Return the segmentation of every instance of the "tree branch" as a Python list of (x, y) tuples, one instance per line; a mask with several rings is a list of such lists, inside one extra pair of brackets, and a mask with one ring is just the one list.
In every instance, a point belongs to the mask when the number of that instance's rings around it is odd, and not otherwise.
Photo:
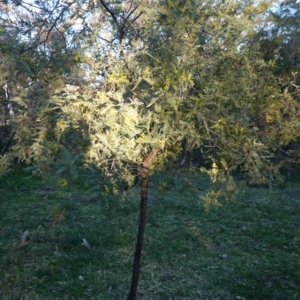
[[(57, 28), (57, 23), (62, 16), (73, 3), (74, 2), (72, 2), (65, 6), (59, 14), (54, 20), (52, 24), (49, 29), (39, 33), (38, 36), (40, 36), (44, 33), (47, 32), (47, 34), (45, 38), (37, 43), (27, 48), (23, 51), (23, 53), (32, 49), (38, 46), (43, 44), (48, 41), (51, 31), (52, 33), (53, 28)], [(48, 17), (49, 19), (55, 10), (58, 6), (59, 2), (59, 0), (58, 0), (56, 4)], [(62, 34), (61, 31), (60, 33)], [(44, 23), (45, 25), (45, 22)]]
[(110, 14), (114, 21), (118, 29), (120, 36), (122, 35), (123, 38), (123, 30), (118, 21), (115, 15), (112, 11), (103, 0), (100, 0), (101, 3), (109, 14)]

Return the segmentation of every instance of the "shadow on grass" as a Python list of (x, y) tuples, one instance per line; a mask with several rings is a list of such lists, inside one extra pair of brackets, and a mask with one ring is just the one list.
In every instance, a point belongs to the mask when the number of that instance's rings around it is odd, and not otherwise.
[[(141, 277), (139, 287), (139, 299), (293, 299), (300, 298), (299, 290), (300, 276), (298, 265), (300, 259), (299, 246), (299, 192), (297, 184), (290, 185), (284, 190), (276, 190), (270, 195), (266, 189), (250, 188), (234, 202), (215, 207), (206, 213), (198, 196), (209, 186), (209, 180), (199, 173), (172, 172), (172, 174), (160, 173), (153, 176), (150, 183), (149, 210), (142, 260)], [(0, 261), (1, 273), (0, 293), (1, 299), (125, 299), (129, 288), (138, 218), (139, 191), (134, 188), (120, 195), (110, 195), (101, 191), (97, 194), (79, 186), (71, 186), (67, 188), (50, 187), (42, 183), (32, 181), (23, 188), (12, 188), (5, 185), (1, 198), (1, 224)], [(22, 244), (20, 236), (27, 229), (30, 233), (30, 240)], [(92, 248), (88, 249), (81, 244), (84, 237)]]

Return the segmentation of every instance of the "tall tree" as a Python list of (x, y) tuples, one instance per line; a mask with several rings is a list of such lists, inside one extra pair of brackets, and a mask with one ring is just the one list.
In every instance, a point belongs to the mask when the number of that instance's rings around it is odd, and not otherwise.
[[(300, 5), (299, 1), (290, 0), (288, 1), (281, 1), (280, 4), (271, 10), (266, 14), (265, 22), (261, 24), (260, 29), (255, 35), (254, 42), (259, 42), (259, 49), (262, 54), (262, 58), (266, 61), (271, 68), (276, 78), (277, 83), (281, 88), (281, 99), (290, 99), (290, 96), (299, 103), (300, 95), (300, 71), (299, 67), (300, 57), (300, 42), (299, 21)], [(276, 154), (276, 160), (280, 160), (287, 174), (299, 167), (300, 162), (299, 137), (298, 107), (296, 103), (291, 104), (290, 100), (278, 101), (275, 100), (269, 105), (268, 110), (276, 114), (276, 118), (279, 122), (273, 127), (270, 139), (277, 149)], [(290, 110), (288, 114), (280, 114), (279, 111), (284, 111), (284, 107), (294, 108), (294, 111)], [(287, 159), (282, 160), (283, 156)]]
[(298, 16), (300, 12), (300, 3), (296, 0), (290, 0), (288, 1), (282, 1), (277, 8), (268, 12), (265, 22), (258, 33), (257, 33), (260, 40), (261, 48), (264, 57), (267, 61), (272, 60), (275, 62), (276, 66), (275, 74), (289, 77), (291, 71), (298, 71), (297, 66), (300, 60), (299, 51), (299, 20)]

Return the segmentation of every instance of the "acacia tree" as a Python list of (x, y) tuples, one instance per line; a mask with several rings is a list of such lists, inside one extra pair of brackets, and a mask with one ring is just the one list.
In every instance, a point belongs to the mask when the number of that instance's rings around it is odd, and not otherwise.
[[(29, 162), (53, 155), (57, 152), (56, 138), (53, 125), (59, 113), (52, 109), (48, 101), (51, 96), (66, 83), (62, 78), (77, 62), (74, 53), (69, 52), (66, 33), (73, 22), (65, 23), (65, 16), (69, 6), (59, 1), (55, 3), (29, 3), (21, 1), (12, 1), (12, 3), (0, 3), (0, 52), (2, 69), (0, 83), (2, 95), (2, 122), (1, 139), (3, 132), (10, 130), (11, 134), (5, 137), (4, 145), (1, 149), (1, 168), (3, 174), (7, 169), (13, 158)], [(44, 143), (48, 144), (44, 152), (36, 151), (36, 145)], [(9, 140), (13, 145), (8, 153), (8, 146)], [(10, 111), (6, 108), (9, 103)]]
[(62, 95), (58, 92), (51, 100), (64, 114), (57, 125), (64, 129), (71, 125), (89, 129), (85, 131), (91, 141), (90, 151), (85, 155), (86, 162), (95, 164), (109, 175), (116, 174), (129, 182), (133, 181), (132, 167), (140, 167), (141, 181), (141, 207), (139, 229), (133, 271), (131, 288), (128, 299), (135, 299), (146, 218), (149, 168), (151, 163), (154, 168), (162, 165), (169, 157), (176, 156), (180, 151), (180, 143), (184, 137), (191, 148), (199, 148), (204, 157), (210, 161), (211, 168), (205, 169), (214, 182), (220, 181), (225, 188), (210, 191), (204, 198), (206, 205), (216, 203), (221, 195), (229, 198), (234, 196), (236, 188), (231, 172), (237, 168), (241, 168), (250, 183), (271, 184), (280, 177), (278, 164), (272, 159), (277, 142), (292, 139), (286, 132), (298, 126), (298, 107), (292, 97), (282, 94), (267, 64), (263, 61), (256, 47), (251, 43), (258, 22), (268, 6), (262, 1), (258, 5), (248, 1), (157, 1), (153, 2), (143, 1), (107, 2), (101, 0), (81, 13), (89, 32), (74, 35), (73, 42), (80, 51), (76, 53), (84, 74), (81, 82), (74, 83), (75, 93)]
[[(132, 169), (138, 169), (141, 176), (141, 211), (129, 300), (136, 299), (139, 270), (146, 219), (149, 170), (163, 165), (170, 157), (176, 157), (181, 150), (180, 144), (183, 139), (187, 141), (189, 149), (198, 149), (209, 163), (201, 169), (208, 173), (213, 181), (220, 183), (203, 197), (205, 205), (216, 204), (221, 195), (231, 199), (237, 190), (232, 175), (232, 170), (241, 169), (249, 183), (271, 184), (278, 178), (280, 165), (272, 158), (280, 142), (286, 143), (296, 136), (288, 134), (299, 125), (298, 105), (289, 94), (282, 94), (273, 75), (253, 40), (257, 27), (269, 5), (263, 1), (258, 2), (230, 0), (226, 1), (179, 0), (159, 1), (100, 1), (58, 2), (51, 9), (43, 7), (52, 17), (52, 22), (42, 23), (48, 31), (38, 31), (29, 50), (40, 45), (47, 46), (45, 54), (51, 54), (57, 43), (47, 43), (52, 31), (56, 29), (58, 40), (69, 42), (68, 55), (49, 59), (56, 68), (69, 62), (75, 62), (54, 77), (61, 83), (47, 97), (47, 109), (38, 113), (42, 120), (49, 120), (46, 112), (57, 112), (51, 124), (55, 136), (50, 144), (46, 128), (41, 131), (41, 138), (31, 144), (31, 149), (37, 163), (43, 171), (44, 160), (39, 161), (39, 157), (53, 159), (55, 140), (60, 143), (70, 128), (75, 128), (88, 143), (88, 148), (85, 143), (74, 151), (67, 149), (69, 164), (73, 166), (82, 150), (85, 163), (95, 165), (109, 176), (116, 175), (131, 183), (134, 177)], [(44, 72), (45, 76), (54, 75), (49, 69)], [(61, 28), (68, 28), (64, 33)], [(45, 38), (40, 38), (42, 32)]]

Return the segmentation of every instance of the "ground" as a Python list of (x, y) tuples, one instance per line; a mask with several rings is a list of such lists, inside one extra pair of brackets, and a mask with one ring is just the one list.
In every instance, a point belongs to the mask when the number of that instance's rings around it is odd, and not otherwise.
[[(142, 257), (138, 296), (138, 300), (169, 300), (258, 299), (287, 300), (300, 299), (300, 196), (300, 182), (292, 182), (271, 191), (265, 188), (249, 187), (238, 194), (235, 201), (205, 211), (199, 195), (207, 190), (210, 182), (203, 174), (181, 170), (154, 174), (150, 180), (148, 219)], [(90, 186), (76, 183), (65, 186), (52, 185), (39, 179), (19, 177), (15, 173), (1, 180), (0, 211), (0, 299), (44, 299), (99, 299), (108, 300), (125, 299), (129, 290), (138, 222), (139, 190), (134, 187), (123, 193), (110, 193), (108, 188)], [(28, 229), (29, 238), (22, 241), (21, 236)], [(82, 246), (82, 239), (86, 239), (91, 249)]]

